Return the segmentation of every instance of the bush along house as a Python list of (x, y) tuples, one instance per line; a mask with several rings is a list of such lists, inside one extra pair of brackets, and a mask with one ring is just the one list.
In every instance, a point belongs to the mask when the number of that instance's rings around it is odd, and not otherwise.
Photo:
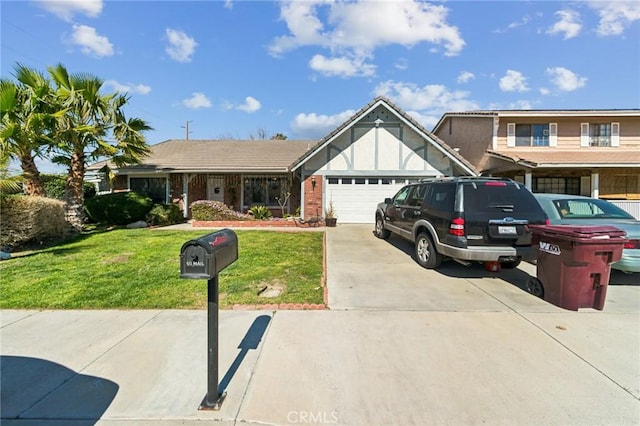
[(455, 150), (426, 130), (412, 118), (386, 98), (378, 97), (321, 140), (170, 140), (151, 146), (151, 153), (139, 164), (118, 168), (104, 162), (91, 165), (88, 170), (94, 179), (100, 176), (100, 170), (107, 164), (112, 174), (109, 191), (130, 190), (149, 195), (157, 203), (174, 203), (180, 205), (185, 217), (191, 217), (190, 204), (200, 200), (220, 201), (239, 212), (245, 212), (253, 206), (263, 205), (269, 208), (274, 216), (298, 215), (307, 220), (324, 219), (325, 213), (331, 205), (340, 223), (373, 223), (376, 205), (404, 185), (426, 177), (461, 175), (477, 175), (476, 169)]

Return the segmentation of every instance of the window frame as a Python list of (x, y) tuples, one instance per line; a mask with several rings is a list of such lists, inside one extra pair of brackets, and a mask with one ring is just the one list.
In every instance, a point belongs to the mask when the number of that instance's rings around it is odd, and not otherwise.
[[(169, 184), (167, 176), (162, 177), (156, 176), (133, 176), (129, 175), (128, 178), (128, 187), (129, 191), (133, 192), (150, 197), (153, 201), (155, 203), (165, 204), (168, 203), (168, 192)], [(161, 198), (159, 195), (159, 190), (157, 193), (151, 192), (144, 190), (136, 189), (132, 188), (132, 181), (139, 181), (144, 180), (148, 181), (145, 186), (148, 188), (153, 186), (149, 185), (150, 181), (162, 181), (163, 193)]]
[[(290, 178), (283, 176), (244, 176), (242, 183), (243, 195), (243, 205), (247, 208), (258, 205), (263, 205), (270, 208), (281, 207), (277, 199), (285, 196), (283, 195), (290, 191)], [(254, 197), (257, 192), (261, 192), (261, 196), (258, 201)], [(288, 207), (290, 199), (284, 206)], [(276, 186), (274, 189), (274, 183)]]

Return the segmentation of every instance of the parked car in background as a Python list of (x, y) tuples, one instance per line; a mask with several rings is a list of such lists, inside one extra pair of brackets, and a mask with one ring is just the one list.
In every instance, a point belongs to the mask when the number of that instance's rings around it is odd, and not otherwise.
[(605, 200), (573, 195), (540, 193), (534, 195), (547, 215), (551, 225), (579, 225), (612, 226), (625, 231), (628, 240), (624, 246), (621, 260), (613, 264), (612, 268), (628, 273), (635, 272), (640, 272), (640, 221), (636, 219), (630, 214), (611, 203)]
[(375, 215), (375, 236), (385, 239), (394, 233), (414, 243), (416, 261), (425, 268), (437, 268), (443, 260), (452, 259), (468, 266), (471, 262), (499, 262), (503, 268), (514, 268), (523, 260), (534, 260), (537, 254), (531, 244), (531, 231), (527, 228), (529, 224), (545, 225), (546, 215), (530, 191), (523, 185), (509, 179), (482, 177), (448, 177), (424, 179), (417, 183), (405, 186), (391, 198), (378, 205)]

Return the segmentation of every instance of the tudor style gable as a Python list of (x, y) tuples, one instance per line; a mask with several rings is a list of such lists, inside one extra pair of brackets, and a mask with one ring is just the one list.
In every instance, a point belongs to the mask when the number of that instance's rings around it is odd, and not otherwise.
[(381, 97), (366, 106), (321, 141), (293, 168), (300, 171), (303, 182), (312, 179), (313, 185), (307, 186), (303, 192), (305, 199), (303, 203), (307, 216), (309, 210), (322, 213), (332, 203), (342, 222), (371, 222), (377, 204), (393, 194), (405, 184), (427, 177), (477, 174), (474, 167), (446, 144), (427, 131), (412, 118), (388, 100)]

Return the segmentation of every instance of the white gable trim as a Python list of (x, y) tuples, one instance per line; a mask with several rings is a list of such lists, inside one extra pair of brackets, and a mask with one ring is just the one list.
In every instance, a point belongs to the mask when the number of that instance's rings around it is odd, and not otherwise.
[(459, 160), (423, 131), (414, 125), (399, 113), (382, 98), (371, 105), (370, 107), (363, 111), (356, 117), (350, 118), (350, 124), (346, 126), (338, 132), (318, 146), (305, 156), (305, 158), (292, 168), (292, 172), (300, 168), (333, 142), (346, 132), (351, 130), (358, 121), (381, 105), (383, 106), (403, 124), (412, 130), (444, 155), (449, 158), (459, 167), (472, 176), (478, 175), (475, 171)]

